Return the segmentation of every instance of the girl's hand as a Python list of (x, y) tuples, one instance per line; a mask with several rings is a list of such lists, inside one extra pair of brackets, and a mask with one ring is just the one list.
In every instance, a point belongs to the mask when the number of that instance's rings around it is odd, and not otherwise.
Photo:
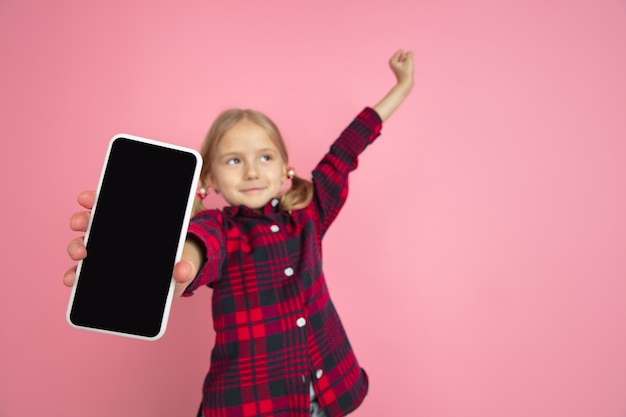
[(398, 84), (412, 87), (413, 83), (414, 66), (413, 59), (413, 53), (410, 51), (405, 51), (401, 49), (396, 51), (389, 61), (389, 65), (397, 79)]
[[(180, 296), (193, 279), (197, 273), (201, 260), (202, 253), (194, 243), (186, 242), (183, 250), (182, 259), (174, 266), (173, 275), (176, 282), (174, 296)], [(81, 192), (78, 197), (78, 203), (87, 210), (77, 212), (72, 215), (70, 221), (70, 228), (74, 231), (85, 232), (88, 224), (95, 198), (95, 190)], [(79, 261), (86, 258), (87, 252), (83, 241), (84, 237), (77, 237), (68, 244), (67, 251), (70, 258), (74, 261)], [(63, 277), (63, 284), (69, 287), (73, 287), (76, 277), (76, 265), (66, 271)]]

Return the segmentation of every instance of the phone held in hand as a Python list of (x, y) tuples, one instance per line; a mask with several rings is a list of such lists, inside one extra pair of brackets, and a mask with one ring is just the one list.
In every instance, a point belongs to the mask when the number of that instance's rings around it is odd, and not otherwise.
[(67, 319), (72, 327), (154, 341), (164, 335), (174, 292), (173, 267), (181, 257), (202, 162), (201, 156), (195, 150), (127, 134), (120, 134), (111, 138), (97, 189), (95, 202), (84, 239), (88, 257), (78, 263), (76, 277), (67, 311)]

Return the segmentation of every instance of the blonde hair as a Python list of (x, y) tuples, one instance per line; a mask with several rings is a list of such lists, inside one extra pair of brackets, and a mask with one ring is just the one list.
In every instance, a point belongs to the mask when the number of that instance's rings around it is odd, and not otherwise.
[[(279, 151), (284, 161), (288, 162), (288, 152), (281, 134), (278, 128), (272, 120), (264, 114), (256, 110), (232, 108), (224, 111), (216, 118), (206, 135), (200, 151), (203, 161), (200, 177), (201, 183), (204, 187), (204, 180), (210, 172), (214, 153), (220, 140), (232, 128), (240, 122), (244, 120), (250, 121), (264, 129)], [(280, 198), (280, 205), (282, 209), (288, 212), (306, 207), (311, 202), (313, 195), (313, 185), (310, 181), (293, 175), (291, 187)], [(193, 210), (193, 215), (206, 209), (200, 198), (196, 197)]]

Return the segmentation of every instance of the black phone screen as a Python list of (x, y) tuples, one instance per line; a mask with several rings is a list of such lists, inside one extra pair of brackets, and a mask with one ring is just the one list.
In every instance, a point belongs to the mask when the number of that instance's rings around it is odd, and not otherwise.
[(122, 137), (114, 139), (111, 143), (86, 239), (87, 256), (80, 265), (68, 319), (76, 326), (155, 339), (161, 333), (165, 311), (169, 312), (171, 278), (177, 251), (188, 222), (188, 208), (196, 186), (194, 177), (199, 162), (194, 153)]

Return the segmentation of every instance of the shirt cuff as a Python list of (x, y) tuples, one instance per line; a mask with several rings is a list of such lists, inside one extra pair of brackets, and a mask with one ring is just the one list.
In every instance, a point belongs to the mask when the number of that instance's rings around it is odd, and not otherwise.
[(203, 264), (199, 268), (197, 275), (183, 293), (182, 296), (191, 296), (196, 289), (202, 286), (211, 284), (219, 279), (219, 273), (221, 266), (221, 262), (223, 249), (219, 239), (216, 236), (212, 229), (198, 223), (193, 222), (189, 224), (188, 233), (188, 239), (194, 240), (201, 248), (204, 252)]

